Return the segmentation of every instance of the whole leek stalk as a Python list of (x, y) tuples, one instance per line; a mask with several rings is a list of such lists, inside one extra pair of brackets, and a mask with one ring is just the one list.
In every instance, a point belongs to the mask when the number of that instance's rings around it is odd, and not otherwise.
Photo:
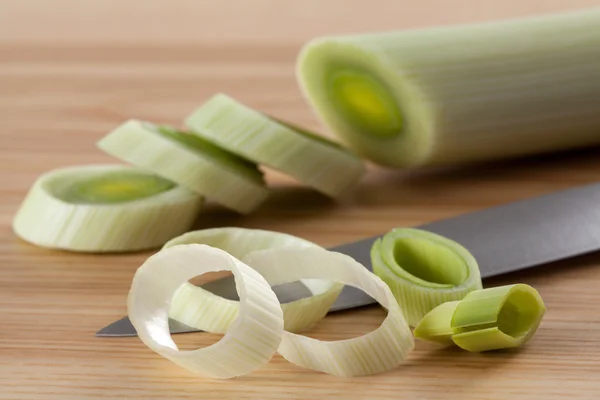
[(600, 8), (560, 14), (470, 25), (316, 39), (305, 46), (298, 59), (298, 79), (309, 101), (323, 120), (359, 154), (379, 164), (396, 167), (409, 167), (438, 164), (456, 164), (518, 156), (600, 144)]

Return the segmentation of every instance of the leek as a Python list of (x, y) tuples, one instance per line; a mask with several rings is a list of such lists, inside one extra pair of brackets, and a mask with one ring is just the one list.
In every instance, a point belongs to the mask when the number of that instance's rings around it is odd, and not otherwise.
[(13, 230), (19, 237), (38, 246), (84, 252), (110, 252), (139, 250), (159, 247), (169, 240), (190, 229), (202, 206), (202, 197), (168, 180), (139, 169), (117, 165), (92, 165), (57, 169), (44, 174), (37, 179), (24, 200), (13, 221)]
[(448, 344), (453, 342), (460, 347), (471, 352), (480, 352), (521, 346), (532, 338), (539, 326), (546, 310), (543, 300), (537, 291), (530, 286), (523, 284), (516, 284), (474, 291), (466, 295), (462, 300), (446, 303), (437, 307), (424, 317), (415, 329), (415, 337), (430, 341)]
[(432, 308), (448, 301), (461, 299), (468, 293), (482, 287), (478, 264), (472, 255), (461, 245), (442, 236), (418, 229), (396, 228), (377, 241), (372, 245), (371, 254), (373, 272), (389, 285), (397, 300), (403, 309), (409, 324), (414, 327)]
[(284, 331), (278, 352), (289, 361), (300, 366), (338, 376), (347, 377), (380, 373), (391, 369), (402, 363), (414, 347), (414, 339), (401, 308), (387, 285), (363, 266), (347, 255), (315, 248), (305, 249), (272, 249), (253, 252), (246, 256), (246, 261), (255, 268), (260, 269), (267, 280), (272, 284), (279, 284), (304, 279), (322, 279), (340, 282), (363, 290), (388, 310), (387, 316), (379, 328), (363, 336), (339, 341), (322, 341), (293, 333)]
[(331, 197), (338, 197), (348, 190), (360, 179), (364, 172), (363, 162), (348, 151), (331, 141), (300, 128), (269, 117), (242, 104), (223, 94), (217, 94), (186, 118), (186, 124), (193, 133), (231, 152), (260, 164), (274, 168), (295, 178), (299, 181)]
[[(142, 342), (159, 354), (188, 370), (214, 378), (231, 378), (251, 372), (268, 362), (276, 351), (282, 338), (283, 326), (282, 312), (275, 294), (262, 276), (251, 268), (222, 250), (198, 244), (176, 246), (159, 252), (147, 260), (135, 273), (128, 298), (128, 315)], [(180, 351), (170, 335), (168, 320), (169, 307), (171, 299), (178, 288), (192, 278), (203, 273), (230, 270), (235, 277), (237, 289), (240, 296), (239, 317), (232, 323), (222, 339), (218, 342), (208, 347), (190, 351)]]
[(600, 8), (560, 14), (470, 25), (333, 37), (317, 38), (305, 46), (298, 59), (298, 78), (305, 95), (321, 119), (357, 153), (379, 164), (396, 167), (409, 167), (439, 164), (455, 164), (517, 156), (585, 146), (600, 143), (600, 116), (597, 105), (600, 91)]

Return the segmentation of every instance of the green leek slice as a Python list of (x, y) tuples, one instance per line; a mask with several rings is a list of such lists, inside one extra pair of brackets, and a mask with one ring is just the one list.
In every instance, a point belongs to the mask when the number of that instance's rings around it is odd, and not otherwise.
[(190, 115), (186, 120), (186, 124), (195, 134), (245, 158), (281, 171), (314, 188), (331, 197), (338, 197), (355, 184), (365, 172), (362, 161), (352, 154), (338, 145), (312, 133), (292, 125), (269, 117), (242, 104), (223, 94), (217, 94)]
[(449, 301), (462, 299), (467, 293), (482, 287), (478, 264), (471, 254), (463, 246), (442, 236), (418, 229), (399, 228), (393, 230), (374, 243), (371, 252), (373, 272), (389, 285), (397, 300), (404, 310), (407, 321), (411, 326), (415, 326), (428, 312), (438, 305)]
[[(168, 242), (163, 248), (167, 248), (178, 245), (195, 243), (208, 245), (226, 251), (233, 256), (245, 262), (245, 256), (254, 251), (268, 249), (297, 248), (320, 248), (316, 244), (291, 235), (263, 230), (236, 228), (231, 227), (201, 230), (187, 233)], [(190, 283), (185, 283), (176, 292), (171, 302), (170, 317), (176, 320), (205, 331), (217, 333), (222, 333), (226, 332), (231, 323), (238, 317), (239, 309), (239, 302), (220, 297)], [(298, 332), (309, 329), (324, 317), (337, 298), (343, 287), (340, 283), (330, 281), (305, 279), (301, 281), (312, 294), (312, 296), (280, 305), (283, 311), (285, 331)], [(257, 268), (258, 273), (263, 272)]]
[(379, 164), (396, 167), (409, 167), (440, 164), (455, 164), (518, 156), (600, 144), (600, 116), (596, 102), (600, 95), (600, 8), (559, 14), (469, 25), (318, 38), (306, 44), (298, 58), (297, 73), (300, 86), (309, 102), (322, 120), (357, 153)]
[(259, 270), (270, 284), (280, 284), (305, 279), (321, 279), (335, 281), (361, 289), (388, 310), (387, 316), (379, 328), (361, 337), (337, 341), (322, 341), (293, 333), (284, 331), (278, 352), (289, 361), (300, 366), (338, 376), (347, 377), (380, 373), (391, 369), (403, 362), (414, 346), (414, 339), (400, 307), (387, 285), (363, 266), (347, 255), (313, 247), (304, 249), (269, 249), (250, 253), (245, 258), (248, 264)]
[(202, 206), (202, 198), (194, 193), (167, 180), (140, 169), (118, 165), (94, 165), (57, 169), (40, 176), (29, 191), (13, 221), (13, 230), (19, 237), (38, 246), (84, 252), (110, 252), (139, 250), (159, 247), (169, 240), (190, 229)]
[[(199, 244), (175, 246), (161, 251), (151, 257), (136, 271), (128, 297), (128, 315), (142, 342), (159, 354), (188, 370), (214, 378), (230, 378), (246, 374), (260, 367), (269, 361), (279, 346), (283, 331), (283, 316), (277, 298), (264, 278), (256, 271), (222, 250)], [(179, 287), (190, 279), (205, 272), (228, 270), (233, 273), (240, 298), (239, 307), (239, 315), (219, 342), (207, 347), (191, 351), (180, 351), (170, 335), (168, 320), (169, 307), (171, 299)]]
[(474, 291), (468, 294), (461, 300), (442, 304), (434, 309), (422, 319), (414, 331), (415, 337), (430, 341), (449, 344), (453, 342), (460, 347), (471, 352), (478, 352), (508, 348), (518, 347), (530, 340), (537, 330), (544, 315), (546, 308), (542, 299), (538, 292), (530, 286), (523, 284), (516, 284)]
[(246, 214), (258, 207), (268, 197), (268, 191), (264, 184), (262, 174), (255, 165), (220, 148), (196, 136), (172, 128), (135, 120), (130, 120), (118, 127), (98, 142), (98, 147), (109, 154), (142, 168), (146, 169), (188, 188), (235, 211)]

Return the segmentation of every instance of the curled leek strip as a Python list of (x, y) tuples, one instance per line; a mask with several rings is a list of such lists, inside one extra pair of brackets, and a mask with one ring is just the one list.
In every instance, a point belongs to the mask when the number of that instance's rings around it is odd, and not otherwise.
[(223, 94), (216, 94), (187, 118), (186, 125), (196, 134), (236, 154), (258, 163), (264, 164), (285, 173), (331, 197), (337, 197), (357, 182), (364, 172), (364, 166), (360, 159), (335, 143), (305, 130), (271, 118), (246, 106)]
[[(282, 312), (275, 294), (266, 281), (259, 273), (222, 250), (199, 244), (177, 246), (163, 250), (148, 259), (137, 271), (134, 277), (128, 299), (128, 309), (129, 317), (140, 338), (148, 347), (177, 364), (191, 371), (215, 378), (231, 378), (251, 372), (268, 362), (276, 351), (281, 340), (283, 329), (283, 321)], [(202, 273), (227, 270), (233, 273), (240, 298), (238, 318), (232, 323), (222, 339), (211, 346), (191, 351), (180, 351), (170, 336), (168, 321), (169, 304), (173, 295), (182, 284)]]
[(40, 176), (28, 193), (13, 221), (13, 228), (16, 234), (25, 240), (39, 246), (85, 252), (108, 252), (142, 250), (161, 246), (170, 239), (188, 230), (193, 223), (201, 207), (202, 197), (163, 178), (135, 168), (117, 165), (93, 165), (57, 169)]
[(466, 295), (462, 300), (445, 303), (438, 306), (428, 313), (416, 327), (414, 333), (417, 338), (447, 344), (454, 343), (463, 349), (473, 352), (479, 352), (507, 348), (517, 347), (527, 342), (534, 334), (539, 326), (545, 312), (546, 308), (540, 294), (533, 288), (524, 284), (516, 284), (474, 291)]
[[(243, 260), (246, 255), (254, 251), (267, 249), (296, 248), (314, 248), (319, 246), (313, 243), (294, 236), (276, 232), (239, 228), (214, 228), (187, 233), (168, 242), (164, 247), (168, 248), (177, 245), (195, 243), (203, 244), (222, 249), (237, 258)], [(186, 282), (176, 292), (171, 302), (170, 317), (176, 320), (205, 331), (217, 333), (222, 333), (226, 332), (230, 324), (237, 318), (239, 310), (239, 302), (214, 295), (206, 290)], [(312, 294), (311, 296), (287, 303), (281, 305), (284, 317), (284, 328), (289, 331), (296, 332), (302, 331), (310, 328), (324, 317), (341, 292), (343, 285), (334, 281), (312, 280), (307, 279), (301, 281)]]
[(436, 234), (416, 229), (397, 228), (393, 230), (374, 243), (371, 252), (373, 272), (389, 285), (397, 300), (403, 308), (408, 322), (411, 326), (415, 326), (429, 311), (438, 305), (449, 301), (462, 299), (467, 293), (482, 287), (478, 264), (472, 255), (460, 244)]
[(107, 153), (142, 168), (146, 169), (188, 188), (235, 211), (246, 214), (258, 207), (268, 197), (268, 191), (264, 184), (262, 174), (255, 165), (220, 148), (196, 136), (163, 126), (157, 126), (148, 122), (131, 120), (118, 127), (98, 142), (98, 147)]
[(414, 347), (413, 336), (400, 308), (388, 286), (376, 276), (349, 256), (316, 248), (307, 249), (275, 249), (252, 252), (244, 259), (255, 268), (260, 270), (264, 277), (272, 284), (279, 284), (304, 279), (322, 279), (336, 281), (362, 289), (388, 310), (388, 315), (379, 328), (361, 337), (337, 341), (322, 341), (285, 331), (278, 352), (289, 361), (297, 365), (330, 374), (346, 377), (373, 374), (389, 370), (400, 364)]

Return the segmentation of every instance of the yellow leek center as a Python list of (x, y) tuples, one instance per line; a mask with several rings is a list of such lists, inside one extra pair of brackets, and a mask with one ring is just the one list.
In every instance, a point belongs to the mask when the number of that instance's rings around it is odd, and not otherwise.
[(393, 96), (383, 83), (372, 76), (361, 72), (350, 70), (342, 70), (334, 73), (331, 78), (332, 99), (340, 111), (350, 122), (368, 133), (384, 138), (394, 137), (400, 133), (403, 123), (401, 114)]
[(150, 174), (135, 172), (113, 172), (87, 179), (80, 180), (73, 183), (62, 191), (59, 197), (64, 200), (72, 203), (87, 204), (119, 203), (123, 202), (132, 201), (156, 195), (169, 190), (175, 186), (175, 184), (166, 179)]

